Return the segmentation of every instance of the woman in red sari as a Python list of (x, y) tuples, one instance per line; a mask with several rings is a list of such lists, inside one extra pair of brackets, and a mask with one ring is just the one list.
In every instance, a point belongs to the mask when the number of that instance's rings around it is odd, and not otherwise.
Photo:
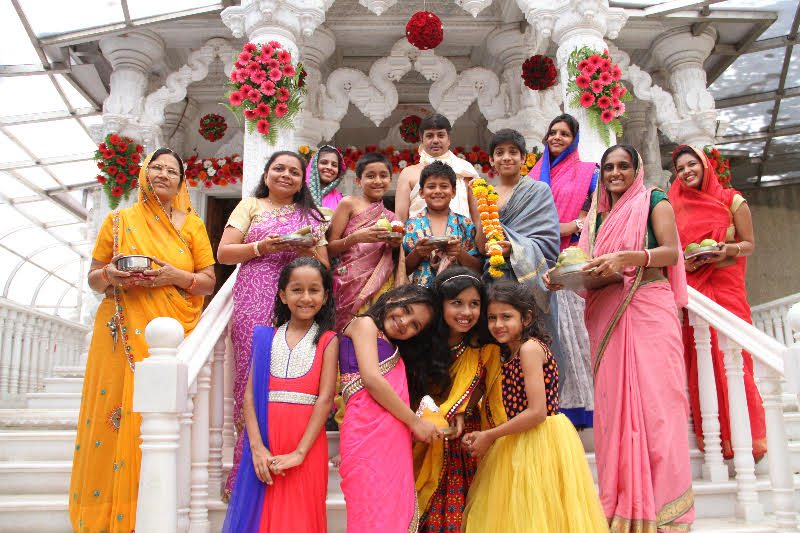
[[(703, 151), (683, 144), (672, 153), (676, 177), (669, 192), (669, 198), (673, 205), (682, 247), (711, 238), (720, 243), (720, 250), (710, 258), (686, 261), (687, 281), (689, 285), (748, 323), (752, 323), (745, 285), (746, 257), (754, 251), (754, 237), (751, 213), (742, 195), (734, 189), (723, 187), (714, 169)], [(754, 381), (752, 357), (743, 350), (744, 370), (744, 382), (750, 419), (754, 457), (759, 460), (766, 452), (766, 436), (765, 417), (762, 400)], [(734, 457), (731, 442), (728, 394), (723, 352), (719, 348), (716, 331), (711, 328), (711, 347), (719, 410), (719, 417), (723, 456), (727, 459)], [(694, 344), (694, 333), (685, 313), (683, 324), (683, 335), (688, 375), (691, 407), (698, 447), (703, 450), (703, 440), (698, 385), (697, 356)]]

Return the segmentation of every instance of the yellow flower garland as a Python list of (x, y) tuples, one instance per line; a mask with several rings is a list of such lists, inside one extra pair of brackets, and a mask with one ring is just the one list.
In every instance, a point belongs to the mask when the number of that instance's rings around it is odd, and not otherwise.
[(496, 243), (506, 240), (506, 238), (499, 220), (499, 209), (497, 203), (500, 196), (494, 191), (494, 187), (481, 178), (472, 181), (472, 190), (477, 202), (482, 229), (487, 240), (487, 252), (489, 256), (489, 274), (494, 278), (499, 278), (503, 276), (503, 270), (507, 264), (502, 252), (502, 248)]

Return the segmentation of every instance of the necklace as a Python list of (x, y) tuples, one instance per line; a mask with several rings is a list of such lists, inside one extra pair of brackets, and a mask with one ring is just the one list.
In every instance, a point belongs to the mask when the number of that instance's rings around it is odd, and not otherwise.
[(457, 360), (464, 352), (466, 350), (467, 346), (463, 338), (459, 343), (453, 346), (449, 347), (450, 354), (453, 361)]

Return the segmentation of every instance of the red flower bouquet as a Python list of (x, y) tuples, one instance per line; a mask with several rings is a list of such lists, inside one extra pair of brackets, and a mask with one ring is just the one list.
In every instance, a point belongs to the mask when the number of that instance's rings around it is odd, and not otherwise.
[(526, 86), (532, 90), (544, 90), (554, 85), (557, 78), (557, 70), (552, 59), (542, 55), (535, 55), (526, 59), (522, 66), (522, 78)]
[(586, 46), (573, 51), (568, 60), (568, 71), (570, 78), (566, 89), (573, 107), (583, 107), (587, 112), (590, 124), (600, 135), (605, 145), (610, 143), (609, 131), (613, 131), (618, 136), (622, 136), (622, 126), (619, 118), (625, 114), (625, 102), (630, 101), (631, 97), (621, 80), (622, 72), (619, 66), (613, 63), (607, 50), (599, 54)]
[(200, 120), (200, 127), (198, 131), (202, 137), (211, 142), (215, 142), (223, 137), (227, 128), (227, 124), (225, 120), (221, 115), (215, 114), (205, 114)]
[(723, 156), (719, 150), (709, 144), (703, 148), (703, 150), (709, 160), (709, 163), (716, 173), (720, 183), (725, 188), (731, 188), (732, 186), (730, 182), (731, 178), (730, 166), (730, 162), (727, 158)]
[(114, 134), (106, 135), (105, 141), (99, 144), (94, 156), (101, 174), (97, 176), (97, 180), (101, 185), (108, 199), (110, 208), (115, 210), (123, 197), (127, 199), (131, 190), (135, 189), (138, 185), (138, 178), (142, 157), (143, 147), (130, 138), (124, 137)]
[(292, 63), (291, 53), (275, 40), (265, 44), (246, 43), (238, 57), (230, 76), (227, 94), (229, 104), (224, 104), (238, 117), (244, 117), (248, 132), (255, 130), (262, 134), (269, 144), (275, 145), (279, 129), (293, 127), (292, 118), (300, 111), (301, 97), (305, 90), (301, 85), (302, 66), (298, 64), (297, 69)]
[(402, 139), (408, 143), (417, 143), (420, 141), (419, 128), (422, 118), (416, 115), (409, 115), (402, 120), (399, 128)]
[(441, 19), (432, 12), (424, 11), (413, 13), (406, 26), (406, 35), (407, 39), (412, 45), (421, 50), (426, 50), (435, 48), (443, 41), (443, 25)]
[(209, 188), (215, 185), (224, 186), (237, 183), (242, 180), (243, 172), (243, 165), (242, 158), (237, 154), (221, 158), (211, 158), (199, 159), (197, 155), (192, 156), (185, 161), (185, 173), (188, 187), (197, 187), (202, 184), (204, 187)]

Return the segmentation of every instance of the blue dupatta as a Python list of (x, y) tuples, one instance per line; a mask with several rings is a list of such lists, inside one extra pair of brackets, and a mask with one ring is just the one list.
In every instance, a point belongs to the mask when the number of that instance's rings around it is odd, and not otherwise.
[(546, 142), (545, 145), (542, 157), (542, 162), (539, 175), (539, 181), (543, 182), (550, 186), (551, 182), (550, 173), (552, 168), (556, 166), (578, 148), (579, 138), (579, 132), (578, 132), (569, 146), (560, 153), (552, 163), (550, 160), (550, 154), (549, 147)]
[[(267, 486), (258, 479), (253, 466), (249, 438), (245, 429), (242, 457), (221, 533), (250, 533), (258, 530), (261, 516), (262, 504)], [(275, 329), (267, 326), (255, 326), (253, 333), (253, 339), (251, 357), (252, 384), (255, 398), (255, 409), (259, 428), (264, 445), (269, 449), (268, 432), (268, 403), (266, 399), (269, 393), (271, 347)]]

